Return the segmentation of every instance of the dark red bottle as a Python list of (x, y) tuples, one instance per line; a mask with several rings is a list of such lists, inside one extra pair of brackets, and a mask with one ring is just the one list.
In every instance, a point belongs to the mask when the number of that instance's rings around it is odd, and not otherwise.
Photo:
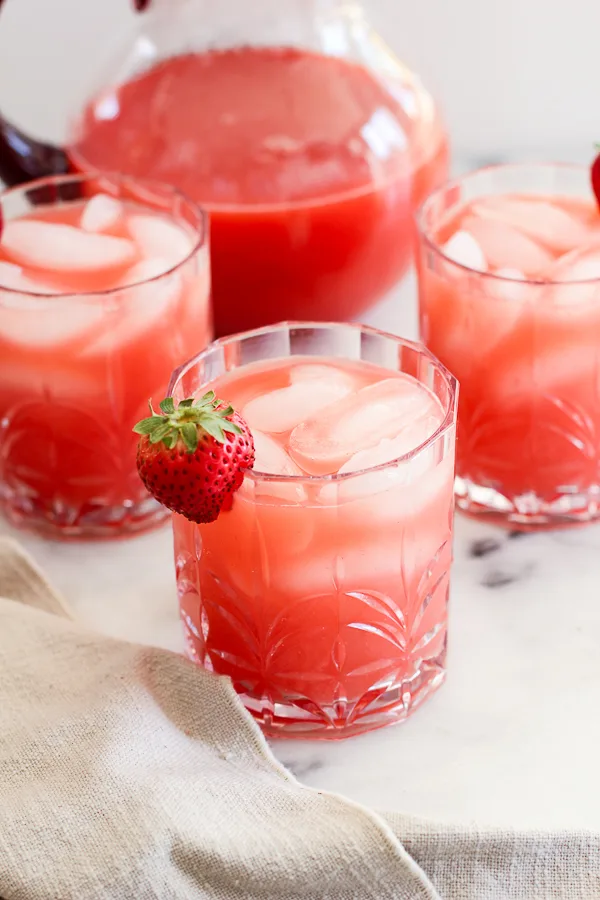
[[(0, 115), (0, 180), (10, 186), (54, 174), (64, 174), (70, 171), (70, 165), (68, 155), (62, 148), (37, 140), (30, 135), (26, 135)], [(135, 10), (140, 11), (147, 9), (151, 0), (133, 0)], [(0, 0), (1, 9), (5, 0)]]

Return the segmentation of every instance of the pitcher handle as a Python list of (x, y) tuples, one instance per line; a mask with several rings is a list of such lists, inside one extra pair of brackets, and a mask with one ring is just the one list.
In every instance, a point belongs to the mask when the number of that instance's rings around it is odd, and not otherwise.
[[(59, 146), (37, 140), (14, 126), (0, 114), (0, 178), (8, 187), (51, 175), (67, 174), (71, 169), (69, 158), (64, 148)], [(134, 9), (140, 13), (149, 7), (151, 0), (133, 0)], [(2, 8), (4, 0), (0, 0), (0, 9)]]

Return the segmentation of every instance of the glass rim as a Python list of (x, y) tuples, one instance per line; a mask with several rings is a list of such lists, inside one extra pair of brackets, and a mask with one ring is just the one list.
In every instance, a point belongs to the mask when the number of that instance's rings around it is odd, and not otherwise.
[[(492, 283), (522, 284), (537, 287), (560, 285), (573, 285), (600, 284), (600, 277), (572, 280), (549, 280), (537, 278), (529, 278), (518, 279), (473, 268), (457, 261), (446, 255), (439, 244), (431, 235), (431, 229), (426, 227), (425, 220), (431, 206), (443, 195), (449, 191), (459, 188), (469, 181), (487, 173), (493, 174), (511, 170), (541, 169), (578, 172), (582, 174), (589, 172), (589, 166), (577, 163), (533, 161), (529, 162), (500, 163), (483, 166), (449, 180), (429, 194), (417, 210), (414, 217), (419, 236), (431, 251), (446, 264), (464, 272), (488, 280)], [(600, 240), (598, 244), (600, 250)]]
[(203, 350), (182, 364), (173, 371), (167, 390), (167, 396), (172, 397), (176, 387), (184, 375), (216, 349), (250, 338), (286, 329), (317, 329), (346, 328), (392, 340), (415, 351), (428, 358), (444, 378), (449, 393), (449, 397), (442, 421), (435, 431), (424, 441), (408, 452), (383, 463), (351, 472), (316, 475), (307, 474), (289, 475), (266, 473), (251, 469), (245, 469), (243, 473), (257, 483), (316, 484), (325, 484), (342, 482), (376, 472), (383, 471), (411, 461), (440, 439), (455, 425), (459, 383), (453, 374), (422, 344), (376, 328), (359, 323), (285, 320), (277, 323), (223, 337), (213, 341)]
[[(91, 170), (84, 173), (77, 173), (46, 176), (5, 189), (0, 192), (0, 214), (4, 200), (15, 195), (22, 194), (52, 185), (61, 185), (102, 180), (115, 183), (120, 186), (129, 184), (150, 190), (159, 190), (183, 201), (193, 213), (198, 227), (194, 229), (194, 243), (188, 254), (166, 271), (142, 280), (101, 290), (71, 291), (52, 293), (37, 292), (6, 286), (0, 281), (0, 307), (4, 305), (2, 301), (2, 296), (30, 298), (41, 301), (43, 305), (64, 303), (70, 300), (99, 300), (159, 281), (172, 275), (190, 260), (200, 250), (207, 245), (209, 232), (209, 216), (205, 208), (174, 186), (162, 181), (131, 176), (118, 172)], [(151, 208), (151, 204), (143, 201), (139, 203)]]

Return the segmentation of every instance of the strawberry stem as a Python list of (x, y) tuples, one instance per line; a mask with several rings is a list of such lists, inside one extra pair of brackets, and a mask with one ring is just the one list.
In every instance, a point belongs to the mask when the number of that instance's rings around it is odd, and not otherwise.
[(238, 434), (242, 433), (238, 425), (230, 421), (227, 417), (233, 414), (235, 409), (230, 405), (225, 406), (221, 400), (216, 397), (214, 391), (209, 391), (198, 400), (190, 398), (181, 401), (176, 408), (173, 397), (166, 398), (159, 403), (161, 414), (155, 412), (150, 400), (149, 405), (151, 415), (134, 425), (133, 431), (140, 435), (147, 435), (151, 444), (163, 443), (168, 449), (173, 449), (180, 438), (188, 452), (192, 453), (196, 451), (200, 437), (206, 434), (212, 437), (219, 443), (225, 443), (227, 433)]

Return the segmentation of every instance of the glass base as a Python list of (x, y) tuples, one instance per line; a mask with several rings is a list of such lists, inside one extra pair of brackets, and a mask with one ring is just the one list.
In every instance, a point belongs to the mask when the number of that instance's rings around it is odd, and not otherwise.
[(466, 478), (457, 477), (455, 483), (456, 508), (469, 515), (514, 530), (530, 531), (537, 530), (547, 530), (587, 524), (600, 518), (600, 485), (594, 485), (584, 491), (562, 487), (560, 496), (550, 501), (539, 498), (533, 491), (509, 498), (496, 489), (478, 485)]
[(170, 512), (150, 497), (135, 502), (130, 501), (116, 507), (89, 504), (77, 508), (69, 506), (57, 500), (46, 502), (15, 494), (4, 495), (0, 500), (0, 509), (10, 523), (15, 527), (37, 533), (44, 537), (59, 540), (106, 540), (123, 538), (139, 534), (163, 524), (170, 517)]
[[(443, 684), (446, 676), (445, 660), (446, 652), (445, 646), (438, 656), (422, 661), (410, 678), (376, 684), (358, 698), (351, 700), (342, 698), (343, 686), (338, 684), (332, 691), (338, 698), (332, 703), (318, 703), (313, 699), (296, 695), (282, 696), (280, 692), (265, 690), (260, 694), (246, 685), (233, 683), (243, 704), (268, 737), (319, 740), (337, 740), (403, 722), (434, 692)], [(183, 620), (188, 658), (212, 672), (216, 671), (208, 654), (198, 652), (198, 635), (192, 623), (183, 614)]]
[(257, 697), (240, 692), (240, 699), (268, 737), (319, 740), (337, 740), (403, 722), (436, 690), (443, 684), (446, 674), (443, 664), (428, 660), (411, 679), (388, 687), (365, 706), (339, 701), (332, 707), (321, 707), (317, 710), (304, 710), (291, 700), (287, 703), (273, 703), (268, 696)]

